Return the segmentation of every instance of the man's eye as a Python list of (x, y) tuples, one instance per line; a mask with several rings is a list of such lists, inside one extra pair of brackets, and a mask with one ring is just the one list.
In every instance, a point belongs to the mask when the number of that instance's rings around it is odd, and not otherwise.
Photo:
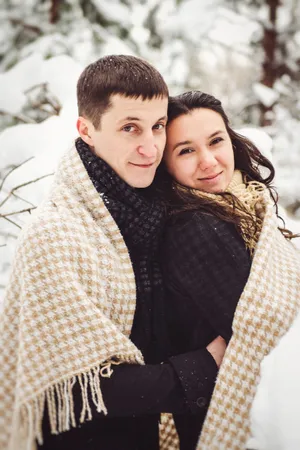
[(218, 138), (213, 139), (210, 144), (211, 145), (215, 145), (224, 140), (224, 139), (220, 137), (216, 137)]
[(194, 151), (192, 148), (184, 148), (186, 149), (182, 149), (179, 153), (179, 155), (183, 155), (191, 153)]
[(159, 130), (161, 130), (165, 128), (165, 124), (163, 123), (157, 123), (159, 124), (155, 124), (153, 128)]
[(131, 132), (136, 128), (132, 125), (127, 125), (123, 127), (122, 130), (126, 132)]

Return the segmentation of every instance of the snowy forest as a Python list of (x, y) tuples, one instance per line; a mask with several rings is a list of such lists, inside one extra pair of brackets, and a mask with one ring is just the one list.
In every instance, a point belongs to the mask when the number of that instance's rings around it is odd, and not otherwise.
[(132, 54), (148, 60), (161, 72), (169, 86), (171, 95), (195, 88), (213, 94), (221, 100), (234, 128), (251, 138), (272, 161), (276, 169), (275, 186), (279, 192), (280, 205), (288, 227), (300, 233), (300, 1), (294, 0), (165, 0), (2, 0), (0, 8), (0, 272), (0, 299), (6, 284), (17, 238), (21, 228), (47, 192), (59, 157), (70, 145), (77, 134), (75, 125), (77, 112), (75, 89), (79, 74), (86, 65), (106, 54)]

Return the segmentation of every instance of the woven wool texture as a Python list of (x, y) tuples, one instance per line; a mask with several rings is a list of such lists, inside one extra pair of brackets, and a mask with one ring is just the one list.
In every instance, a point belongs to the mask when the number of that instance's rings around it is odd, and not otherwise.
[(276, 345), (281, 336), (288, 330), (299, 310), (300, 304), (300, 253), (290, 241), (286, 240), (277, 228), (277, 222), (267, 189), (263, 193), (263, 201), (266, 206), (265, 214), (260, 235), (253, 258), (250, 276), (236, 308), (233, 324), (233, 334), (227, 349), (220, 369), (215, 388), (198, 444), (197, 450), (245, 450), (247, 441), (250, 436), (250, 424), (249, 413), (259, 380), (260, 364), (264, 356), (268, 354)]
[[(252, 257), (261, 232), (262, 220), (264, 213), (264, 206), (261, 201), (262, 193), (265, 189), (265, 185), (256, 181), (250, 181), (244, 182), (242, 172), (239, 170), (235, 170), (231, 181), (225, 192), (229, 192), (235, 196), (246, 208), (255, 220), (256, 230), (251, 229), (249, 230), (247, 225), (249, 221), (249, 217), (248, 214), (238, 208), (236, 210), (239, 214), (241, 220), (239, 224), (239, 231), (250, 253)], [(228, 199), (224, 199), (220, 195), (216, 194), (188, 188), (177, 183), (174, 183), (177, 190), (183, 192), (191, 192), (196, 196), (202, 198), (210, 199), (227, 209), (232, 209), (232, 205), (228, 203)]]
[[(35, 448), (35, 439), (42, 443), (41, 425), (43, 414), (48, 410), (52, 433), (60, 433), (76, 425), (73, 409), (72, 388), (76, 382), (81, 384), (83, 404), (80, 421), (92, 419), (88, 396), (88, 389), (92, 394), (92, 399), (99, 412), (106, 412), (101, 393), (101, 375), (108, 375), (111, 371), (107, 362), (113, 357), (115, 361), (144, 364), (142, 355), (129, 339), (135, 310), (136, 292), (134, 276), (128, 252), (119, 230), (89, 178), (76, 150), (72, 148), (62, 159), (54, 184), (48, 199), (39, 207), (34, 219), (23, 231), (19, 242), (11, 277), (7, 290), (0, 325), (0, 450), (31, 450)], [(166, 427), (162, 426), (161, 449), (178, 449), (178, 439), (171, 420), (168, 416)]]

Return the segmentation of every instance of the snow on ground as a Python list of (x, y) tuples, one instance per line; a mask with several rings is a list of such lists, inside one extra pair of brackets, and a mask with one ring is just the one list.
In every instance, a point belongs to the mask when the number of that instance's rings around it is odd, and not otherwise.
[(261, 368), (261, 379), (251, 412), (253, 438), (249, 442), (247, 448), (258, 450), (299, 450), (300, 446), (300, 429), (299, 425), (300, 373), (299, 347), (300, 337), (300, 315), (298, 315), (291, 328), (282, 338), (277, 346), (268, 356), (264, 358)]

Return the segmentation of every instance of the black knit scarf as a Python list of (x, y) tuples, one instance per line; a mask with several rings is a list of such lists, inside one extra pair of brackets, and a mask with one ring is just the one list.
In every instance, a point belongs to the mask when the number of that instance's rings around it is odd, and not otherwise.
[(163, 310), (164, 303), (162, 278), (158, 260), (158, 248), (162, 233), (165, 220), (165, 211), (163, 206), (159, 201), (146, 198), (144, 189), (137, 189), (130, 186), (118, 176), (106, 162), (94, 154), (86, 143), (80, 137), (76, 142), (76, 148), (94, 186), (103, 199), (104, 203), (121, 231), (129, 252), (135, 275), (137, 290), (137, 304), (131, 336), (132, 340), (142, 352), (147, 363), (154, 363), (161, 362), (169, 353), (169, 344)]

